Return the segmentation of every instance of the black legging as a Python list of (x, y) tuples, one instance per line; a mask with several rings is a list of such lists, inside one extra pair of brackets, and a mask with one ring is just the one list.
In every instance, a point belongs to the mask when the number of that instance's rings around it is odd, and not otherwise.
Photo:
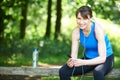
[[(94, 80), (105, 80), (105, 77), (104, 76), (113, 68), (114, 62), (114, 55), (113, 54), (111, 55), (108, 57), (107, 56), (106, 62), (98, 65), (92, 66), (85, 66), (81, 67), (83, 66), (77, 67), (75, 67), (75, 70), (74, 67), (70, 68), (66, 65), (68, 64), (63, 65), (60, 69), (59, 72), (60, 80), (70, 80), (71, 75), (72, 77), (72, 72), (74, 76), (76, 75), (80, 75), (84, 73), (83, 72), (85, 73), (89, 71), (93, 70)], [(74, 73), (73, 73), (73, 69), (74, 69)], [(84, 58), (87, 59), (89, 58)]]

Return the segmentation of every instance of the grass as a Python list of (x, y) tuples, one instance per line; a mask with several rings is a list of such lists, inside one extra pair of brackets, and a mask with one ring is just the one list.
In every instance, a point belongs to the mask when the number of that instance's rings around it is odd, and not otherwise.
[[(43, 77), (39, 80), (59, 80), (59, 77), (49, 77), (45, 78), (47, 77)], [(93, 77), (87, 77), (83, 76), (82, 80), (93, 80)], [(80, 80), (81, 77), (72, 77), (71, 80)], [(106, 80), (118, 80), (120, 79), (114, 78), (106, 78)]]
[[(31, 80), (60, 80), (58, 76), (54, 76), (50, 77), (42, 77), (40, 78), (38, 77), (35, 79), (36, 78), (32, 79), (34, 78), (30, 79)], [(84, 77), (79, 76), (77, 77), (71, 77), (71, 80), (94, 80), (93, 77), (89, 77), (83, 76)], [(106, 78), (106, 80), (118, 80), (120, 79), (114, 78)], [(30, 78), (26, 77), (25, 80), (29, 80), (29, 79)], [(17, 79), (19, 79), (18, 76)], [(15, 78), (10, 78), (13, 79)]]

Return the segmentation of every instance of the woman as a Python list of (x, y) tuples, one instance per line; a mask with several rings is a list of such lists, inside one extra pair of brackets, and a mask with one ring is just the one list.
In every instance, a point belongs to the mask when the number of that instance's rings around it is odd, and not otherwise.
[[(102, 26), (101, 26), (95, 22), (92, 21), (92, 11), (90, 7), (86, 6), (83, 6), (78, 9), (77, 8), (76, 15), (77, 23), (77, 27), (73, 30), (72, 35), (72, 41), (71, 54), (71, 58), (68, 59), (67, 64), (63, 65), (60, 69), (59, 72), (60, 80), (70, 80), (70, 77), (76, 75), (80, 75), (92, 70), (93, 70), (93, 72), (94, 80), (105, 80), (105, 77), (104, 77), (113, 67), (114, 59), (113, 50), (112, 52), (112, 47), (108, 38), (106, 34), (105, 34), (103, 29)], [(84, 53), (85, 53), (82, 59), (78, 59), (77, 56), (78, 55), (79, 41), (84, 48), (85, 48)]]

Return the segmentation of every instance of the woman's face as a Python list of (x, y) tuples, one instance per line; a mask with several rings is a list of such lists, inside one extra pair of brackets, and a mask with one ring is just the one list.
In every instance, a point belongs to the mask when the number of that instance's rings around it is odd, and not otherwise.
[(84, 29), (90, 25), (91, 19), (88, 15), (88, 17), (89, 18), (85, 19), (81, 16), (81, 13), (78, 13), (77, 18), (77, 24), (80, 29)]

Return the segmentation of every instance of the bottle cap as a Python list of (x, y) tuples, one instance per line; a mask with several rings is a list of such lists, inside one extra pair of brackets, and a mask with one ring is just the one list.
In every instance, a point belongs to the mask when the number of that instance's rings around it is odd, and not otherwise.
[(36, 50), (38, 50), (38, 48), (34, 48), (34, 52)]

